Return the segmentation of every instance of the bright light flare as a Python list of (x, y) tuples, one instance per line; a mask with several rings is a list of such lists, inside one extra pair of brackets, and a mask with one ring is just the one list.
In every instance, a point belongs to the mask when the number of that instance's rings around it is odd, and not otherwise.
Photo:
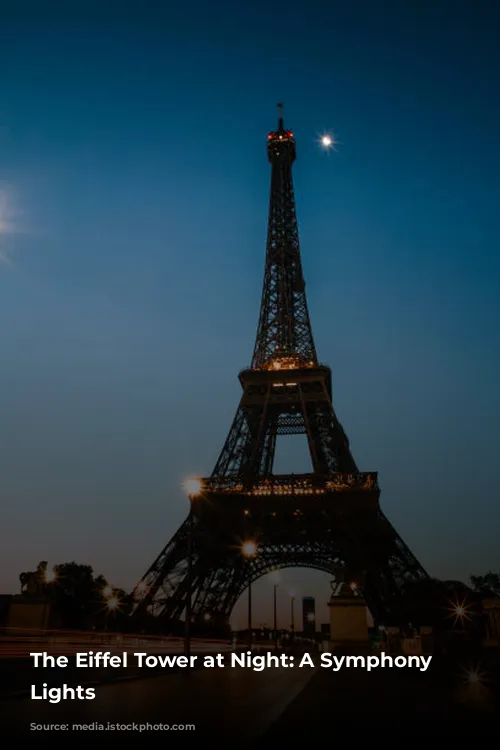
[(186, 493), (190, 496), (200, 494), (202, 486), (202, 482), (197, 478), (189, 478), (183, 482), (183, 487)]
[(325, 133), (319, 136), (319, 143), (322, 149), (327, 150), (334, 150), (338, 144), (337, 140), (333, 134)]
[(470, 665), (468, 668), (464, 668), (462, 672), (463, 682), (470, 687), (473, 688), (479, 689), (479, 687), (484, 687), (488, 681), (486, 673), (481, 669), (481, 665), (478, 663), (474, 665)]
[(113, 594), (113, 590), (112, 588), (108, 583), (103, 589), (102, 593), (105, 598), (111, 597)]
[(474, 670), (470, 670), (467, 674), (466, 678), (468, 683), (471, 684), (480, 684), (482, 681), (482, 677), (480, 673)]
[(466, 620), (471, 622), (471, 606), (466, 604), (465, 599), (461, 602), (457, 601), (449, 601), (449, 606), (448, 610), (450, 613), (449, 617), (454, 617), (454, 625), (458, 622), (462, 623)]
[(45, 571), (44, 578), (45, 583), (51, 583), (55, 582), (57, 578), (57, 574), (55, 570), (54, 569), (50, 569)]
[(107, 605), (107, 609), (110, 611), (114, 611), (118, 609), (120, 603), (118, 598), (115, 595), (108, 600)]
[(241, 549), (242, 553), (245, 557), (250, 558), (257, 556), (257, 544), (253, 541), (248, 541), (243, 543)]

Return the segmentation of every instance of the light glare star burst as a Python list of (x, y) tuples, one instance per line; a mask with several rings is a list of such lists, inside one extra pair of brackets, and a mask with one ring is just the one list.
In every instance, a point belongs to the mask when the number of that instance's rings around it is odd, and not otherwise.
[(454, 617), (454, 624), (457, 624), (457, 622), (463, 622), (465, 620), (471, 621), (470, 612), (471, 614), (471, 606), (466, 604), (465, 599), (461, 602), (457, 601), (449, 601), (450, 608), (447, 608), (450, 613), (449, 617)]
[(327, 151), (331, 150), (335, 151), (338, 144), (339, 143), (336, 137), (331, 133), (324, 133), (319, 136), (319, 143), (322, 149)]

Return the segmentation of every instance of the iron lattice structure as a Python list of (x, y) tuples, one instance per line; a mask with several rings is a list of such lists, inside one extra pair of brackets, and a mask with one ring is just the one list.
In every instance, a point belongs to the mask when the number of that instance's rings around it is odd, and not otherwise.
[[(272, 170), (265, 273), (257, 335), (251, 367), (239, 373), (243, 393), (238, 410), (211, 477), (200, 480), (200, 491), (190, 496), (192, 511), (134, 590), (136, 614), (147, 609), (172, 622), (183, 618), (191, 591), (193, 619), (227, 623), (235, 603), (248, 585), (270, 570), (292, 566), (313, 568), (332, 573), (340, 569), (359, 585), (376, 620), (383, 620), (398, 607), (405, 584), (428, 576), (380, 509), (377, 472), (359, 473), (348, 440), (332, 405), (331, 370), (318, 362), (307, 305), (301, 261), (291, 167), (296, 157), (294, 133), (284, 128), (281, 104), (278, 128), (267, 136), (267, 151)], [(303, 433), (307, 436), (313, 470), (310, 474), (280, 476), (272, 474), (277, 436)], [(257, 553), (250, 557), (243, 554), (246, 540), (253, 540)]]

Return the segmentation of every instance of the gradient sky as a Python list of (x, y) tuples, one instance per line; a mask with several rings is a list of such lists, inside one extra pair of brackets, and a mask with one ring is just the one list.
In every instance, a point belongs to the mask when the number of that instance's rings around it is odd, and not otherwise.
[[(2, 2), (0, 8), (0, 341), (0, 482), (2, 501), (0, 591), (17, 591), (19, 571), (33, 568), (39, 560), (87, 562), (117, 585), (129, 588), (142, 575), (185, 516), (188, 503), (179, 486), (188, 474), (210, 474), (241, 396), (236, 373), (250, 362), (258, 316), (265, 249), (269, 180), (264, 138), (276, 123), (276, 101), (285, 102), (285, 122), (297, 136), (295, 186), (308, 298), (319, 357), (333, 368), (335, 405), (361, 470), (379, 470), (384, 511), (432, 576), (458, 579), (500, 568), (498, 470), (500, 409), (499, 100), (500, 81), (499, 12), (492, 2), (344, 2), (230, 3), (74, 2)], [(341, 141), (336, 153), (320, 151), (316, 137), (327, 129)], [(304, 578), (302, 594), (328, 595), (317, 576)], [(284, 447), (279, 466), (292, 471), (297, 452)], [(269, 607), (262, 604), (261, 619), (269, 619)]]

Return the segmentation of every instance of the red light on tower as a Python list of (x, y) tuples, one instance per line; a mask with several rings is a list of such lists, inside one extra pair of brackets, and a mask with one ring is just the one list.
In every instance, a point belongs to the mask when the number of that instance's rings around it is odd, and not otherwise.
[(288, 133), (287, 133), (289, 137), (293, 137), (293, 135), (292, 131), (288, 131)]

